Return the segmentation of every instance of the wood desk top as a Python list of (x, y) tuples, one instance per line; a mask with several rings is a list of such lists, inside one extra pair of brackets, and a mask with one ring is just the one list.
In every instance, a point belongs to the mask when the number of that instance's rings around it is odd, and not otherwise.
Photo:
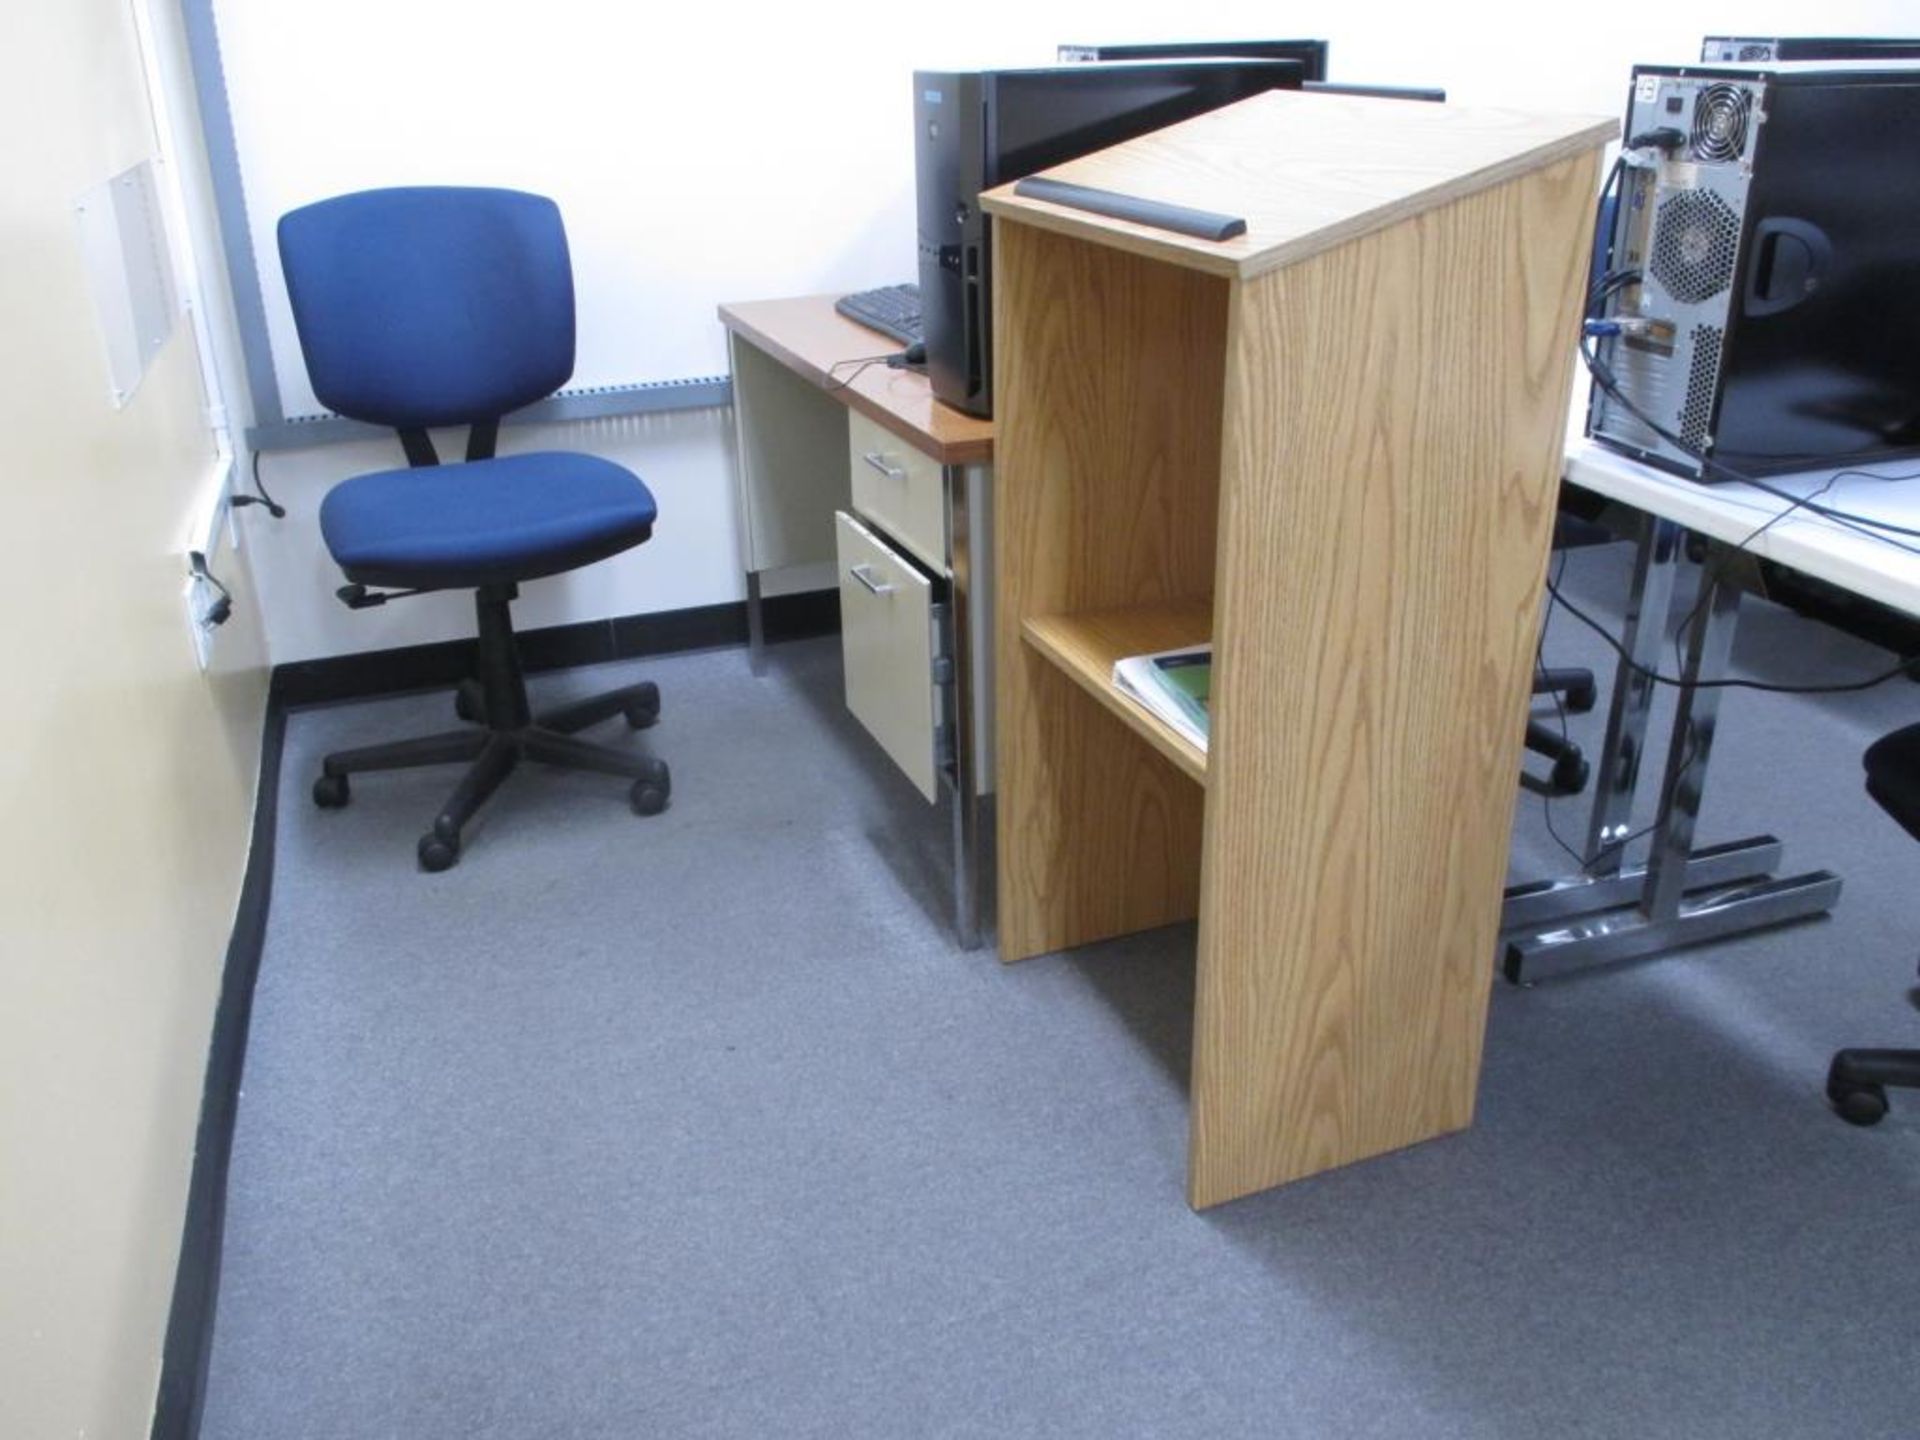
[(943, 464), (990, 463), (993, 449), (993, 423), (963, 414), (936, 400), (924, 375), (883, 365), (842, 364), (897, 351), (897, 342), (842, 317), (833, 309), (836, 296), (827, 295), (721, 305), (718, 318), (730, 331)]
[(1568, 440), (1563, 474), (1568, 481), (1631, 507), (1670, 520), (1912, 616), (1920, 616), (1920, 558), (1910, 537), (1849, 525), (1803, 510), (1789, 514), (1791, 503), (1780, 496), (1813, 497), (1840, 511), (1908, 529), (1920, 527), (1920, 499), (1904, 484), (1890, 484), (1875, 475), (1903, 475), (1913, 468), (1908, 459), (1766, 477), (1769, 492), (1732, 480), (1707, 484), (1676, 476), (1618, 454), (1578, 434), (1577, 412)]

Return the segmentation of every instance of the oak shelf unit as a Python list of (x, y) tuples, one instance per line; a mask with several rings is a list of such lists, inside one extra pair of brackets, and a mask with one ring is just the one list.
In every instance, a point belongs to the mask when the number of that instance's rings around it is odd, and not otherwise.
[[(998, 906), (1001, 959), (1022, 959), (1199, 917), (1187, 1198), (1201, 1208), (1466, 1126), (1473, 1110), (1542, 579), (1545, 573), (1599, 158), (1611, 121), (1277, 91), (1045, 172), (1065, 181), (1247, 218), (1246, 235), (1221, 243), (1196, 240), (995, 190), (984, 201), (995, 218)], [(1202, 754), (1113, 688), (1114, 660), (1211, 638), (1214, 647), (1209, 750)]]
[(1206, 753), (1123, 693), (1113, 682), (1113, 666), (1123, 658), (1206, 643), (1211, 633), (1211, 608), (1206, 601), (1189, 601), (1121, 610), (1029, 618), (1023, 626), (1026, 641), (1190, 777), (1204, 786), (1206, 777)]

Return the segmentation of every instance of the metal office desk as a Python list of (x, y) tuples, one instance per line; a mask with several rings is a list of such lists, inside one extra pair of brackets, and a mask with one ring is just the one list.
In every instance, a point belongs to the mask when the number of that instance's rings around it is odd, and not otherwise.
[(900, 348), (887, 338), (839, 316), (832, 295), (723, 305), (734, 385), (738, 483), (749, 613), (749, 655), (756, 674), (763, 667), (762, 572), (814, 564), (835, 563), (840, 594), (848, 707), (931, 804), (945, 791), (951, 803), (954, 924), (963, 948), (980, 944), (983, 805), (992, 788), (990, 569), (992, 425), (939, 404), (922, 374), (859, 363)]
[[(1824, 870), (1781, 877), (1782, 842), (1763, 836), (1695, 850), (1692, 843), (1713, 744), (1720, 689), (1683, 691), (1675, 714), (1649, 859), (1644, 865), (1626, 865), (1624, 854), (1655, 686), (1622, 661), (1617, 669), (1607, 733), (1597, 766), (1586, 854), (1600, 856), (1580, 875), (1510, 888), (1503, 916), (1506, 975), (1515, 982), (1586, 964), (1643, 956), (1824, 913), (1838, 900), (1840, 878)], [(1660, 666), (1677, 562), (1687, 531), (1706, 537), (1711, 547), (1689, 626), (1684, 675), (1693, 680), (1719, 680), (1727, 672), (1741, 589), (1729, 565), (1736, 547), (1894, 608), (1920, 616), (1920, 555), (1802, 510), (1753, 535), (1789, 502), (1741, 483), (1698, 484), (1632, 461), (1580, 438), (1568, 443), (1564, 479), (1637, 512), (1638, 549), (1622, 644), (1639, 666)], [(1842, 480), (1821, 499), (1825, 505), (1920, 529), (1920, 484), (1880, 485), (1868, 480)], [(1769, 478), (1767, 484), (1798, 497), (1812, 495), (1835, 471)], [(1872, 474), (1920, 472), (1920, 460), (1864, 466)]]

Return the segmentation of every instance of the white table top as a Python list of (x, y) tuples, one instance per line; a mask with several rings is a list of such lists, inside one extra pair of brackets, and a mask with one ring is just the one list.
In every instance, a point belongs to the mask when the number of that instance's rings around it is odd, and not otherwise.
[[(1578, 403), (1569, 434), (1563, 472), (1568, 481), (1632, 507), (1670, 519), (1693, 530), (1759, 555), (1909, 614), (1920, 616), (1920, 537), (1893, 535), (1888, 542), (1801, 508), (1756, 536), (1754, 532), (1790, 502), (1738, 481), (1703, 483), (1668, 474), (1597, 445), (1580, 433), (1585, 407)], [(1818, 499), (1828, 507), (1920, 530), (1920, 456), (1852, 468)], [(1767, 485), (1797, 497), (1810, 495), (1837, 472), (1832, 469), (1764, 478)], [(1866, 476), (1913, 477), (1893, 484)]]

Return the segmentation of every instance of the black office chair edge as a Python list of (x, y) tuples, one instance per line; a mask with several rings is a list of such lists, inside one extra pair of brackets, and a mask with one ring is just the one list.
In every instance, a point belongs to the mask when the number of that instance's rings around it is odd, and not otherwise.
[[(1567, 796), (1583, 791), (1591, 771), (1581, 747), (1543, 719), (1529, 718), (1525, 741), (1526, 749), (1553, 762), (1545, 784), (1523, 774), (1523, 783), (1530, 789), (1544, 789), (1548, 795)], [(1619, 537), (1592, 515), (1578, 513), (1593, 500), (1587, 493), (1563, 485), (1551, 543), (1554, 552), (1609, 543)], [(1542, 666), (1536, 670), (1532, 694), (1558, 696), (1567, 713), (1585, 714), (1597, 704), (1597, 689), (1593, 672), (1587, 668)]]
[[(1542, 719), (1529, 718), (1525, 739), (1526, 749), (1552, 761), (1547, 783), (1551, 794), (1564, 795), (1577, 794), (1585, 788), (1591, 769), (1580, 746)], [(1536, 670), (1532, 691), (1534, 695), (1557, 694), (1568, 713), (1587, 713), (1597, 702), (1596, 682), (1591, 670), (1573, 667), (1542, 667)]]
[[(1890, 1049), (1849, 1048), (1836, 1052), (1830, 1065), (1826, 1085), (1827, 1098), (1841, 1118), (1856, 1126), (1877, 1124), (1888, 1112), (1887, 1087), (1920, 1088), (1920, 1048)], [(1869, 794), (1914, 838), (1920, 841), (1920, 723), (1887, 734), (1870, 746), (1863, 757)]]
[[(510, 610), (518, 585), (499, 584), (476, 587), (475, 675), (455, 690), (455, 715), (482, 728), (454, 730), (327, 754), (312, 792), (315, 804), (328, 809), (345, 806), (350, 798), (350, 774), (467, 761), (470, 766), (417, 844), (418, 863), (429, 872), (445, 871), (458, 862), (462, 830), (523, 758), (558, 767), (633, 777), (628, 799), (637, 815), (656, 815), (666, 808), (672, 791), (669, 767), (658, 758), (577, 739), (576, 732), (619, 715), (635, 730), (652, 726), (660, 714), (659, 690), (652, 681), (632, 684), (532, 715)], [(438, 459), (424, 431), (401, 431), (401, 438), (410, 466), (436, 465)], [(469, 432), (468, 461), (492, 459), (498, 423), (476, 423)]]
[(1878, 1123), (1889, 1111), (1887, 1087), (1920, 1088), (1920, 1049), (1842, 1049), (1833, 1056), (1826, 1084), (1826, 1094), (1837, 1114), (1853, 1125), (1866, 1126)]

